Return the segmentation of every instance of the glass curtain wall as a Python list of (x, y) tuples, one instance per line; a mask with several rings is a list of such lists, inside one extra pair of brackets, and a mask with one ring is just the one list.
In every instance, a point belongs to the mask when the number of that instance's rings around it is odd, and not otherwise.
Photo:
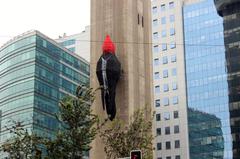
[(191, 159), (232, 159), (232, 140), (230, 120), (229, 98), (228, 93), (228, 78), (227, 74), (225, 52), (223, 32), (223, 20), (219, 17), (215, 8), (213, 0), (204, 0), (197, 3), (185, 6), (183, 10), (184, 14), (184, 25), (185, 47), (186, 72), (187, 80), (188, 117), (190, 152)]

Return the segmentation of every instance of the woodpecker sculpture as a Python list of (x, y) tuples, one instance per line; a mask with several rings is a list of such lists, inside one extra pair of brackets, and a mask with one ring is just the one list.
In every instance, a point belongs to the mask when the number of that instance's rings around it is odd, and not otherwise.
[(103, 44), (102, 47), (103, 54), (102, 54), (97, 63), (97, 65), (96, 72), (99, 83), (101, 87), (101, 97), (102, 101), (103, 109), (107, 111), (108, 117), (111, 121), (115, 118), (116, 112), (116, 106), (115, 99), (116, 91), (116, 87), (120, 77), (121, 67), (121, 65), (115, 54), (115, 46), (113, 42), (111, 40), (109, 35), (107, 35)]

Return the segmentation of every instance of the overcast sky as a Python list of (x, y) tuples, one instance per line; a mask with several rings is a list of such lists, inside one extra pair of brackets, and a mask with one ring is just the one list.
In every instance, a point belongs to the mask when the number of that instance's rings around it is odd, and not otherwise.
[(38, 30), (49, 37), (54, 39), (63, 34), (63, 33), (67, 33), (67, 35), (78, 33), (84, 30), (85, 26), (90, 25), (90, 0), (0, 0), (0, 46), (11, 38), (29, 30)]

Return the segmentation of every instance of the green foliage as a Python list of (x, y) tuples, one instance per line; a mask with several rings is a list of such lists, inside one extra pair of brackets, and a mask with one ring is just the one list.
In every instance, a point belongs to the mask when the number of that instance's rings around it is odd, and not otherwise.
[(95, 92), (90, 88), (79, 86), (76, 91), (76, 96), (68, 96), (61, 100), (59, 106), (59, 113), (57, 116), (57, 118), (60, 122), (62, 126), (57, 133), (55, 139), (51, 140), (52, 139), (41, 138), (32, 133), (29, 133), (20, 122), (15, 122), (11, 128), (6, 128), (9, 130), (13, 137), (6, 141), (1, 147), (1, 152), (7, 152), (11, 159), (41, 159), (41, 151), (39, 147), (40, 146), (47, 150), (48, 154), (49, 155), (44, 158), (49, 159), (82, 159), (83, 153), (91, 149), (90, 144), (94, 138), (97, 132), (95, 127), (94, 127), (98, 120), (97, 116), (93, 114), (90, 107), (94, 100), (96, 90)]
[(95, 91), (90, 88), (79, 86), (76, 92), (76, 97), (68, 96), (63, 99), (60, 103), (60, 108), (58, 116), (59, 121), (62, 123), (63, 128), (58, 133), (55, 140), (46, 142), (47, 151), (48, 151), (49, 158), (54, 159), (60, 159), (64, 158), (71, 159), (82, 159), (84, 151), (88, 151), (91, 149), (90, 144), (94, 138), (96, 134), (96, 129), (94, 126), (98, 120), (97, 116), (93, 114), (90, 107), (94, 99), (95, 95)]
[(107, 159), (115, 159), (129, 156), (131, 150), (141, 150), (143, 155), (143, 159), (152, 159), (153, 157), (152, 155), (153, 151), (152, 142), (153, 138), (152, 133), (152, 119), (147, 120), (145, 117), (143, 110), (138, 110), (134, 113), (133, 117), (133, 121), (130, 124), (129, 126), (124, 126), (129, 124), (126, 124), (121, 120), (117, 118), (113, 122), (108, 125), (106, 129), (100, 131), (100, 136), (102, 139), (105, 145), (104, 149), (107, 155)]
[(12, 159), (36, 159), (40, 158), (41, 152), (38, 147), (42, 142), (43, 141), (42, 138), (39, 137), (32, 133), (29, 133), (28, 131), (21, 122), (11, 121), (13, 122), (13, 126), (9, 128), (7, 126), (6, 129), (11, 132), (9, 133), (13, 136), (1, 145), (1, 151), (4, 152), (8, 153), (9, 157)]

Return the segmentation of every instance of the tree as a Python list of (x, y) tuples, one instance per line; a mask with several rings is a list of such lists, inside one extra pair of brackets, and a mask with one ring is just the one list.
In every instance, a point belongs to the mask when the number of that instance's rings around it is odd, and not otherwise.
[(10, 127), (7, 127), (5, 128), (11, 132), (9, 133), (13, 136), (1, 145), (1, 151), (4, 152), (8, 153), (9, 157), (12, 159), (37, 159), (41, 158), (40, 154), (37, 152), (41, 152), (38, 146), (42, 143), (42, 138), (32, 133), (28, 133), (30, 132), (25, 128), (24, 127), (23, 122), (21, 122), (11, 121), (13, 122), (13, 126), (9, 128)]
[(146, 120), (143, 110), (137, 110), (133, 115), (133, 121), (128, 125), (130, 126), (125, 126), (126, 124), (121, 120), (117, 118), (113, 122), (108, 125), (107, 124), (105, 129), (100, 131), (100, 136), (102, 139), (105, 145), (104, 149), (107, 155), (107, 159), (112, 159), (121, 158), (129, 156), (131, 150), (141, 150), (143, 155), (143, 159), (151, 159), (153, 158), (152, 154), (153, 149), (152, 142), (153, 138), (152, 133), (152, 119), (148, 120)]
[(95, 92), (91, 88), (87, 88), (82, 86), (78, 86), (76, 93), (76, 97), (68, 96), (64, 98), (60, 101), (60, 106), (59, 113), (57, 117), (59, 120), (63, 128), (57, 133), (55, 140), (46, 142), (46, 145), (48, 153), (48, 157), (52, 159), (83, 159), (83, 153), (91, 149), (90, 144), (94, 138), (96, 134), (96, 130), (95, 125), (98, 120), (97, 116), (93, 114), (90, 107), (94, 100), (95, 96)]

